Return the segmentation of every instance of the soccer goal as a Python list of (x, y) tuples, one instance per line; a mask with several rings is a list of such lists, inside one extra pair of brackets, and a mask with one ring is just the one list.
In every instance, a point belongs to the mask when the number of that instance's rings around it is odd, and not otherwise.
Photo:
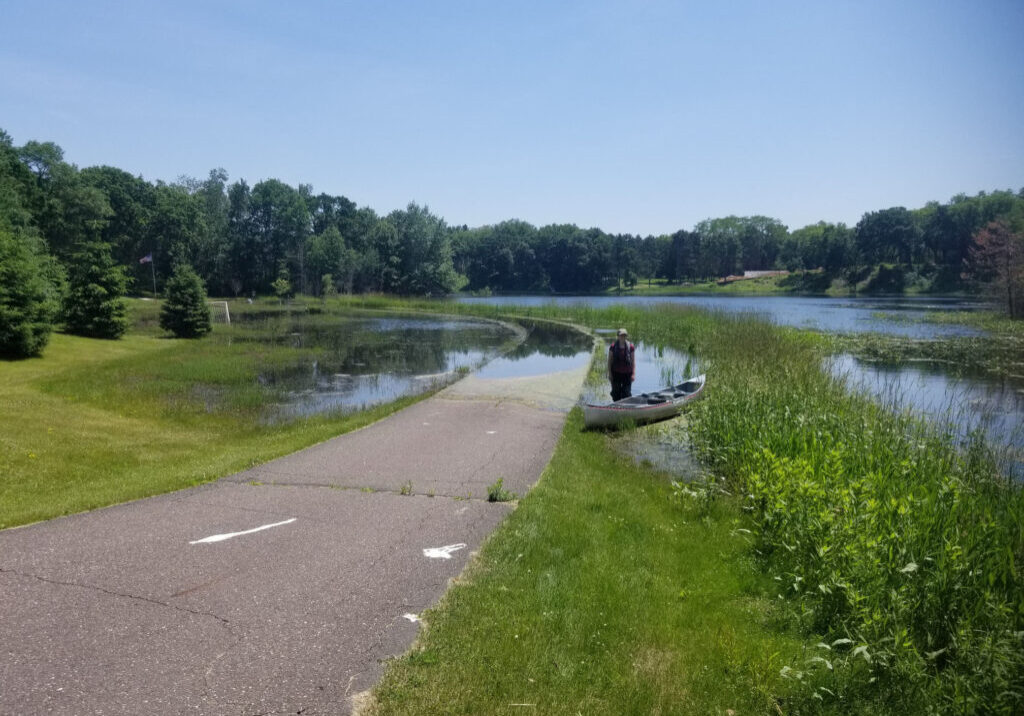
[(213, 323), (222, 323), (230, 325), (231, 321), (230, 313), (227, 301), (208, 301), (211, 313), (211, 319)]

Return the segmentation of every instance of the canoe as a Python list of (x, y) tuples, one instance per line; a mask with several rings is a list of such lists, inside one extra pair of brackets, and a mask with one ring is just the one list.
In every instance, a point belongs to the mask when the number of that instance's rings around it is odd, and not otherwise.
[(627, 421), (637, 423), (644, 423), (671, 417), (677, 414), (685, 403), (696, 398), (702, 393), (705, 383), (705, 375), (702, 374), (679, 384), (654, 392), (641, 394), (606, 404), (584, 404), (584, 421), (586, 427), (611, 427)]

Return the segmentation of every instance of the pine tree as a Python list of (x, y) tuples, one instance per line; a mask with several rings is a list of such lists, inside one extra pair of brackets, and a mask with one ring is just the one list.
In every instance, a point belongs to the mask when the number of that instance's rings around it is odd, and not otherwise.
[(160, 316), (160, 327), (182, 338), (193, 338), (200, 337), (210, 332), (212, 328), (210, 311), (205, 288), (202, 280), (188, 264), (180, 263), (175, 268), (172, 276), (167, 283), (165, 297)]
[(19, 358), (38, 355), (47, 344), (58, 307), (53, 286), (48, 279), (43, 257), (38, 256), (27, 240), (16, 238), (5, 232), (0, 232), (0, 357)]
[(124, 296), (127, 286), (127, 280), (123, 268), (114, 264), (109, 244), (89, 240), (80, 245), (73, 255), (69, 268), (69, 290), (64, 303), (64, 320), (66, 329), (69, 333), (89, 337), (115, 339), (124, 335), (128, 325)]

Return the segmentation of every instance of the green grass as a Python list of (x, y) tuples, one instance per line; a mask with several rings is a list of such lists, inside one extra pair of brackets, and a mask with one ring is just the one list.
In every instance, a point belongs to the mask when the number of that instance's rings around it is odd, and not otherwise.
[(1014, 337), (1020, 340), (1024, 340), (1024, 320), (1016, 320), (1009, 318), (1006, 314), (993, 311), (983, 310), (985, 311), (931, 311), (926, 313), (923, 321), (931, 323), (965, 325), (981, 329), (997, 336), (1010, 338)]
[(821, 697), (822, 707), (837, 712), (1014, 712), (1024, 704), (1024, 608), (1021, 567), (1024, 550), (1024, 501), (1021, 490), (998, 476), (993, 458), (979, 436), (964, 452), (956, 451), (944, 429), (884, 410), (863, 396), (850, 395), (820, 368), (821, 342), (741, 319), (721, 318), (714, 340), (705, 343), (704, 358), (714, 364), (709, 399), (695, 406), (692, 422), (698, 454), (738, 493), (752, 516), (756, 547), (765, 567), (810, 634), (819, 633), (833, 648), (821, 653), (822, 661), (793, 665), (791, 674), (800, 675), (810, 697)]
[(770, 581), (758, 573), (743, 533), (735, 529), (745, 520), (733, 504), (714, 504), (709, 514), (693, 501), (679, 501), (666, 477), (634, 466), (612, 452), (604, 434), (583, 432), (580, 411), (573, 411), (555, 454), (541, 481), (487, 542), (477, 560), (437, 607), (424, 614), (427, 629), (410, 653), (392, 663), (376, 692), (375, 714), (468, 714), (539, 713), (547, 714), (710, 713), (769, 713), (789, 685), (780, 676), (780, 668), (801, 653), (800, 641), (776, 628)]

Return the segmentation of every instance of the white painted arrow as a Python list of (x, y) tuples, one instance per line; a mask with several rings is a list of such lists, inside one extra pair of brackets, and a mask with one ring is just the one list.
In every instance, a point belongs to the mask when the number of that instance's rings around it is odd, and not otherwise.
[(436, 559), (452, 559), (451, 554), (468, 546), (464, 542), (435, 548), (424, 548), (423, 553), (425, 557)]
[(257, 532), (275, 527), (280, 526), (294, 522), (298, 518), (290, 518), (290, 519), (257, 527), (252, 529), (236, 532), (214, 535), (197, 540), (188, 542), (189, 544), (212, 543), (223, 541), (236, 537)]

